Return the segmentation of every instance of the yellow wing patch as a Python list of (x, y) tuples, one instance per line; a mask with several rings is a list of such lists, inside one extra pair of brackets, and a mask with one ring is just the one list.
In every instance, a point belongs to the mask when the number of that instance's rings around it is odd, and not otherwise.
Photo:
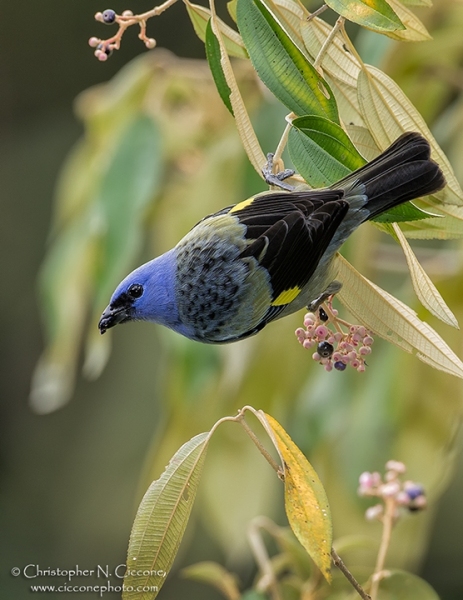
[(245, 208), (251, 204), (254, 200), (256, 198), (252, 197), (239, 203), (232, 208), (229, 212), (229, 214), (235, 212), (239, 211)]
[(297, 286), (293, 287), (280, 293), (276, 299), (272, 302), (272, 306), (278, 306), (288, 304), (294, 300), (299, 294), (302, 289)]

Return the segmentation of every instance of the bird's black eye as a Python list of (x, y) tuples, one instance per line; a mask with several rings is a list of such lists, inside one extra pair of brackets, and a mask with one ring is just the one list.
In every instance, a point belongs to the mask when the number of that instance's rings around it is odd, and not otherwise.
[(130, 297), (135, 299), (140, 297), (143, 293), (143, 286), (139, 284), (131, 284), (127, 291)]

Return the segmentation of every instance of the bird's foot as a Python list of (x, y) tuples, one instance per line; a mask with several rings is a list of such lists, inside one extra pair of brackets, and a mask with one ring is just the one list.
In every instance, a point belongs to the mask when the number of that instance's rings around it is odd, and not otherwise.
[(340, 291), (342, 287), (342, 283), (337, 280), (333, 280), (329, 285), (325, 291), (317, 298), (307, 305), (308, 310), (315, 313), (320, 306), (334, 295)]
[(286, 169), (277, 173), (273, 173), (274, 165), (274, 153), (267, 153), (267, 162), (262, 171), (265, 181), (270, 185), (275, 186), (288, 191), (294, 191), (294, 186), (284, 182), (284, 180), (294, 175), (295, 171), (291, 169)]

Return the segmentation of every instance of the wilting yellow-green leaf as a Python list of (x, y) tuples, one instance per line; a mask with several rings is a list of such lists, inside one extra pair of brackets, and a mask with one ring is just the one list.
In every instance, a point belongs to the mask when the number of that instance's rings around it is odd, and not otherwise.
[[(217, 17), (217, 22), (223, 36), (223, 43), (229, 55), (241, 58), (248, 58), (247, 52), (242, 41), (240, 34), (230, 27)], [(186, 7), (196, 33), (203, 42), (206, 40), (206, 32), (207, 24), (211, 16), (211, 12), (208, 8), (192, 3), (187, 0), (184, 0)]]
[[(132, 529), (128, 550), (126, 574), (124, 578), (125, 590), (123, 594), (123, 600), (151, 600), (156, 597), (171, 567), (187, 525), (195, 497), (210, 437), (210, 433), (203, 433), (196, 436), (183, 445), (175, 454), (161, 477), (151, 484), (140, 505)], [(147, 590), (138, 593), (137, 589)]]
[[(357, 59), (348, 49), (340, 32), (338, 32), (334, 37), (324, 53), (320, 63), (324, 73), (332, 88), (336, 98), (340, 115), (344, 123), (351, 123), (360, 126), (365, 124), (361, 114), (357, 94), (357, 80), (361, 67)], [(304, 44), (311, 57), (315, 60), (332, 29), (333, 28), (318, 17), (310, 21), (304, 20), (300, 21), (300, 28)]]
[(360, 153), (367, 161), (371, 161), (379, 155), (380, 151), (369, 130), (364, 127), (354, 125), (346, 124), (345, 128), (351, 140)]
[(400, 0), (388, 0), (389, 4), (405, 26), (405, 30), (390, 31), (385, 34), (390, 37), (402, 41), (426, 41), (431, 39), (431, 37), (423, 23), (421, 21), (412, 11), (405, 7)]
[(431, 280), (423, 268), (418, 261), (406, 238), (397, 223), (392, 225), (394, 233), (403, 249), (407, 262), (415, 292), (423, 306), (438, 318), (444, 322), (454, 327), (458, 328), (458, 322)]
[(447, 186), (434, 196), (442, 202), (461, 206), (463, 202), (463, 193), (448, 160), (432, 135), (424, 120), (397, 84), (383, 72), (372, 66), (366, 65), (359, 75), (358, 82), (358, 98), (362, 114), (375, 141), (382, 150), (386, 149), (398, 136), (407, 131), (416, 131), (422, 133), (431, 144), (432, 156), (439, 164), (446, 178)]
[(276, 445), (284, 464), (285, 500), (285, 508), (289, 523), (295, 535), (319, 568), (327, 580), (331, 582), (331, 558), (332, 528), (329, 504), (322, 484), (317, 474), (304, 455), (291, 439), (287, 433), (274, 418), (267, 414), (265, 416), (274, 435)]
[(416, 239), (454, 239), (463, 237), (463, 207), (459, 206), (439, 203), (438, 205), (427, 198), (420, 201), (420, 206), (440, 216), (428, 219), (424, 222), (420, 222), (406, 223), (402, 225), (403, 231), (407, 238)]
[(210, 561), (206, 561), (197, 563), (182, 569), (181, 574), (186, 578), (213, 586), (218, 590), (229, 600), (239, 600), (240, 596), (238, 585), (238, 580), (237, 576), (231, 573), (218, 563)]
[(325, 0), (326, 4), (333, 10), (348, 20), (352, 21), (374, 31), (383, 33), (389, 31), (403, 30), (404, 26), (398, 16), (394, 11), (386, 0)]
[(415, 312), (406, 305), (364, 277), (339, 254), (337, 260), (338, 273), (337, 278), (342, 282), (343, 286), (336, 296), (359, 322), (375, 333), (410, 353), (415, 353), (419, 359), (435, 368), (456, 376), (463, 379), (463, 363), (435, 331), (426, 323), (420, 320)]

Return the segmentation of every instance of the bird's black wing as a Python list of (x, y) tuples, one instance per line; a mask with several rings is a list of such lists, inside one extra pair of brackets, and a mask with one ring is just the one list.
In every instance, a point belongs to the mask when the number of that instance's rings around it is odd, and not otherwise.
[(297, 296), (312, 276), (322, 256), (347, 212), (350, 205), (343, 198), (344, 192), (340, 190), (264, 194), (238, 204), (229, 211), (247, 228), (245, 235), (250, 245), (242, 252), (241, 257), (253, 256), (269, 272), (273, 293), (272, 310), (266, 321), (270, 320)]

